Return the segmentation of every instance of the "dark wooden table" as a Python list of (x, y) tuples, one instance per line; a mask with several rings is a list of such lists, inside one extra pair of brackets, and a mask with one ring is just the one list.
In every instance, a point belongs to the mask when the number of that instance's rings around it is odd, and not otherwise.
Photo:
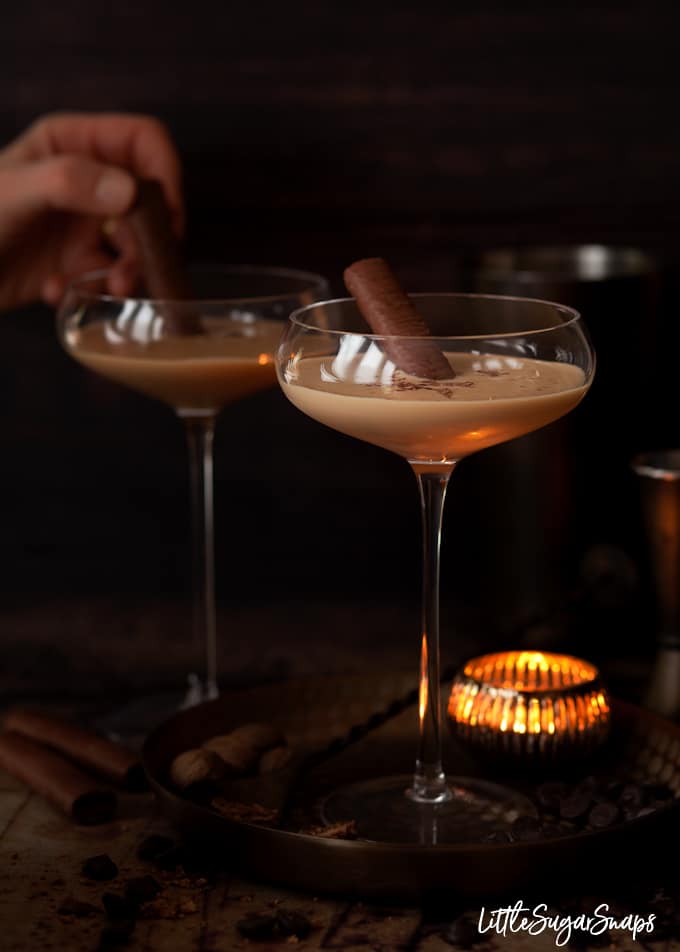
[[(348, 952), (443, 952), (447, 949), (476, 948), (501, 952), (505, 948), (541, 952), (555, 948), (553, 934), (500, 936), (491, 931), (481, 936), (476, 932), (481, 908), (461, 901), (455, 894), (435, 907), (406, 904), (384, 905), (296, 892), (277, 886), (245, 880), (235, 872), (238, 857), (220, 856), (219, 871), (163, 871), (137, 857), (138, 846), (151, 832), (177, 837), (165, 822), (151, 794), (123, 795), (116, 821), (99, 827), (78, 827), (8, 774), (0, 772), (0, 947), (8, 952), (31, 952), (44, 949), (95, 952), (107, 923), (101, 899), (105, 891), (122, 895), (129, 878), (153, 874), (163, 887), (157, 900), (138, 921), (125, 947), (132, 952), (219, 952), (248, 948), (270, 950), (298, 944), (307, 950), (342, 949)], [(530, 908), (538, 901), (552, 902), (549, 915), (591, 914), (599, 903), (607, 902), (618, 919), (629, 913), (645, 916), (680, 908), (680, 890), (674, 878), (635, 868), (631, 857), (632, 893), (603, 881), (596, 896), (540, 896), (534, 898), (520, 895), (486, 903), (486, 922), (490, 909), (523, 900)], [(249, 941), (240, 934), (237, 924), (250, 914), (272, 915), (280, 910), (302, 913), (312, 925), (310, 936), (298, 941), (295, 936), (260, 942)], [(93, 882), (82, 875), (82, 863), (87, 857), (108, 853), (120, 870), (111, 882)], [(672, 929), (658, 938), (642, 936), (645, 951), (676, 952), (680, 947)], [(636, 949), (628, 932), (610, 932), (605, 943), (619, 952)], [(84, 918), (63, 911), (64, 902), (72, 897), (95, 908)], [(604, 939), (577, 934), (569, 948), (601, 948)], [(392, 654), (387, 646), (364, 659), (364, 666), (382, 665)], [(75, 709), (64, 697), (53, 706), (61, 712)], [(398, 695), (403, 695), (404, 684), (400, 681)], [(90, 698), (87, 709), (95, 710)]]
[[(170, 833), (149, 794), (123, 797), (119, 820), (103, 826), (86, 828), (74, 825), (8, 775), (0, 772), (0, 922), (4, 952), (31, 952), (39, 950), (95, 952), (107, 920), (100, 902), (103, 892), (121, 893), (128, 878), (151, 874), (158, 878), (163, 888), (147, 919), (139, 920), (126, 947), (131, 952), (225, 952), (248, 948), (270, 950), (295, 945), (307, 950), (342, 949), (346, 952), (433, 952), (470, 947), (480, 907), (468, 911), (464, 933), (460, 925), (460, 909), (453, 896), (449, 907), (434, 911), (410, 906), (380, 906), (302, 894), (222, 873), (213, 880), (182, 873), (162, 873), (136, 858), (137, 845), (151, 832)], [(252, 942), (241, 937), (236, 924), (250, 913), (270, 915), (280, 909), (303, 913), (313, 927), (308, 939)], [(532, 952), (547, 952), (555, 947), (552, 932), (538, 936), (514, 935), (507, 938), (490, 933), (475, 940), (484, 950), (510, 948)], [(107, 853), (120, 868), (117, 878), (104, 884), (83, 878), (80, 866), (88, 856)], [(590, 913), (598, 902), (610, 902), (620, 915), (630, 911), (647, 915), (650, 910), (634, 909), (612, 899), (603, 883), (601, 898), (583, 900), (583, 910)], [(68, 896), (93, 905), (97, 910), (83, 918), (58, 911)], [(643, 936), (644, 949), (674, 952), (680, 948), (679, 939), (656, 941)], [(620, 952), (635, 949), (628, 933), (612, 933), (608, 946)], [(575, 946), (581, 949), (602, 948), (602, 941), (595, 938)], [(551, 910), (552, 914), (567, 914), (558, 902)], [(570, 905), (571, 915), (579, 913)]]

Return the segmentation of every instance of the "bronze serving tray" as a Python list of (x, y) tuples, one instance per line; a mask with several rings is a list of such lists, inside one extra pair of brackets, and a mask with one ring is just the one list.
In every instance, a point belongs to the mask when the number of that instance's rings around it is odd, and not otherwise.
[[(599, 885), (630, 869), (631, 855), (639, 861), (667, 843), (670, 830), (677, 827), (680, 816), (680, 727), (632, 705), (614, 700), (612, 734), (593, 765), (585, 765), (582, 773), (603, 772), (634, 782), (662, 783), (674, 790), (676, 799), (648, 814), (600, 830), (579, 832), (547, 840), (495, 844), (481, 843), (429, 846), (322, 838), (297, 831), (318, 823), (318, 802), (324, 791), (352, 781), (390, 773), (407, 773), (414, 757), (416, 716), (411, 704), (412, 674), (393, 673), (379, 676), (331, 676), (302, 679), (229, 694), (175, 715), (151, 734), (142, 752), (145, 769), (165, 813), (186, 838), (205, 840), (224, 852), (225, 864), (253, 877), (318, 894), (329, 893), (376, 898), (416, 898), (435, 893), (468, 898), (488, 897), (510, 892), (516, 896), (537, 886), (544, 890), (575, 879), (582, 890), (590, 878)], [(168, 781), (168, 766), (178, 753), (250, 720), (269, 721), (281, 728), (298, 751), (322, 752), (292, 786), (289, 810), (281, 828), (262, 827), (229, 819), (200, 804), (177, 795)], [(491, 774), (489, 764), (478, 764), (449, 738), (445, 762), (450, 774), (487, 777), (526, 791), (526, 778)]]

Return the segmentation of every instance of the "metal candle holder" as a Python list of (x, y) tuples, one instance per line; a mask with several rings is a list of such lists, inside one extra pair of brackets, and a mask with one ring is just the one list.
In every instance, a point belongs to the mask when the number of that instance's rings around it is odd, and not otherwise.
[(590, 753), (606, 739), (610, 722), (610, 707), (607, 694), (600, 681), (598, 669), (589, 662), (568, 655), (533, 651), (507, 651), (477, 657), (468, 661), (454, 680), (448, 706), (448, 719), (455, 736), (478, 751), (531, 761), (560, 760)]

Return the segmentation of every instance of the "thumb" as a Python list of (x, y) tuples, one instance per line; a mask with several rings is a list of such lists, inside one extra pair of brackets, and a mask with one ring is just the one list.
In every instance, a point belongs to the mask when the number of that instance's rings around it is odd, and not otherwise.
[(77, 155), (59, 155), (3, 169), (0, 173), (0, 204), (9, 219), (22, 219), (50, 208), (82, 214), (104, 216), (121, 215), (128, 209), (134, 199), (136, 188), (133, 176), (120, 168)]

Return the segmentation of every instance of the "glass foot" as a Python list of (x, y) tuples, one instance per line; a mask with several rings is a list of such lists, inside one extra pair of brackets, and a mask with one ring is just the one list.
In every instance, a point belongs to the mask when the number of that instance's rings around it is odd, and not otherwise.
[(219, 691), (215, 682), (210, 680), (203, 681), (195, 674), (193, 673), (188, 676), (188, 687), (181, 704), (181, 709), (186, 709), (197, 705), (206, 701), (215, 700), (219, 695)]
[(483, 842), (486, 836), (497, 831), (508, 831), (516, 818), (521, 815), (537, 816), (536, 809), (529, 799), (511, 789), (475, 778), (455, 777), (447, 779), (451, 797), (442, 803), (423, 805), (406, 795), (413, 782), (413, 776), (402, 775), (351, 784), (334, 791), (322, 803), (322, 820), (328, 825), (355, 820), (359, 838), (380, 842), (405, 843), (428, 845)]
[(189, 674), (185, 691), (172, 691), (157, 693), (134, 699), (97, 719), (93, 726), (114, 741), (119, 742), (133, 749), (140, 748), (149, 733), (161, 723), (180, 711), (184, 710), (206, 701), (215, 699), (219, 694), (216, 686), (202, 681), (194, 674)]

